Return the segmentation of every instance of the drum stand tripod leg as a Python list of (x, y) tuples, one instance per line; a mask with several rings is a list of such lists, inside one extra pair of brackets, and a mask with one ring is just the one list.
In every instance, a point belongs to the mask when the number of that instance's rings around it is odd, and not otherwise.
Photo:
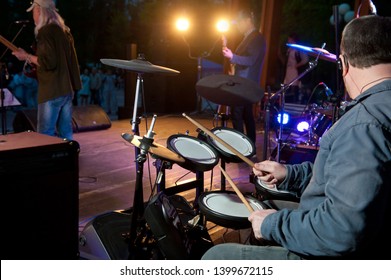
[[(223, 191), (227, 190), (226, 189), (226, 180), (224, 175), (222, 171), (221, 174), (221, 186), (220, 190)], [(220, 161), (221, 168), (225, 170), (226, 164), (226, 163), (224, 159), (221, 159), (221, 163)]]
[[(219, 115), (221, 119), (221, 126), (223, 127), (227, 127), (227, 122), (229, 118), (228, 113), (229, 115), (229, 107), (227, 106), (225, 106), (225, 110), (226, 112), (221, 113), (219, 112)], [(224, 175), (221, 171), (221, 190), (224, 191), (226, 190), (226, 180)], [(223, 169), (225, 170), (226, 164), (225, 160), (222, 157), (220, 160), (220, 164)], [(222, 105), (219, 106), (219, 111), (221, 110)]]

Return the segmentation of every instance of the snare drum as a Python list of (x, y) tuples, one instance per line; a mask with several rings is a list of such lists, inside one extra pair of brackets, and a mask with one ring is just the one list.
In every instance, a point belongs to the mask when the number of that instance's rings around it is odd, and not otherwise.
[[(242, 229), (251, 227), (251, 224), (248, 220), (250, 213), (248, 209), (240, 199), (235, 192), (229, 191), (214, 191), (210, 192), (205, 192), (200, 195), (198, 199), (200, 210), (205, 216), (207, 220), (224, 227), (238, 229)], [(259, 201), (253, 197), (248, 195), (244, 195), (251, 207), (255, 210), (259, 210), (267, 208), (263, 202)]]
[[(253, 142), (244, 134), (238, 131), (231, 128), (221, 127), (216, 127), (211, 130), (215, 135), (231, 146), (244, 156), (250, 158), (255, 154), (255, 146)], [(230, 150), (214, 139), (208, 136), (207, 140), (219, 153), (222, 158), (227, 162), (241, 162), (242, 160)]]
[(311, 127), (315, 135), (320, 138), (331, 126), (332, 124), (332, 118), (329, 116), (324, 114), (318, 113), (314, 116), (313, 122)]
[(296, 202), (299, 202), (300, 199), (293, 193), (288, 191), (282, 190), (278, 190), (275, 185), (274, 188), (270, 188), (270, 187), (265, 185), (260, 179), (256, 177), (255, 180), (255, 184), (257, 193), (260, 200), (284, 200)]
[(177, 164), (186, 169), (194, 172), (199, 171), (208, 171), (212, 169), (216, 166), (219, 161), (219, 156), (216, 150), (210, 145), (204, 141), (192, 136), (180, 134), (170, 136), (167, 140), (167, 147), (171, 150), (182, 156), (186, 161), (183, 163), (179, 163)]

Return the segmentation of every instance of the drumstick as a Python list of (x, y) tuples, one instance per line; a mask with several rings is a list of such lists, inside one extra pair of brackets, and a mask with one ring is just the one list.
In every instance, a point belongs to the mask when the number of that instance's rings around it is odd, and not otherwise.
[(228, 149), (251, 167), (254, 167), (254, 162), (253, 162), (238, 151), (233, 147), (217, 136), (209, 130), (188, 116), (184, 113), (182, 115), (188, 119), (191, 122), (202, 130), (208, 135), (212, 138), (220, 143), (225, 147)]
[(246, 199), (241, 192), (234, 183), (230, 177), (223, 168), (219, 165), (219, 167), (221, 171), (224, 175), (229, 183), (241, 200), (245, 205), (251, 214), (254, 210), (250, 205)]

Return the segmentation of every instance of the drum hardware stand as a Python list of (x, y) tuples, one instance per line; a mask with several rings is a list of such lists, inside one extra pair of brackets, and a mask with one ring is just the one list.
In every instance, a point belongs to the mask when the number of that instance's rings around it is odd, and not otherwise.
[(165, 178), (166, 180), (165, 171), (167, 169), (172, 169), (172, 163), (168, 161), (160, 159), (157, 159), (154, 163), (158, 175), (156, 182), (157, 188), (157, 192), (161, 191), (170, 196), (178, 193), (192, 189), (196, 189), (196, 193), (194, 201), (194, 204), (197, 204), (198, 196), (203, 192), (204, 182), (204, 172), (198, 171), (195, 172), (196, 178), (193, 180), (183, 183), (184, 184), (170, 186), (166, 189)]
[[(145, 235), (146, 231), (144, 217), (143, 219), (144, 211), (143, 184), (142, 182), (143, 178), (143, 169), (148, 153), (149, 148), (153, 142), (153, 138), (155, 134), (152, 130), (156, 120), (156, 115), (154, 115), (149, 129), (146, 135), (141, 140), (140, 147), (135, 146), (136, 176), (135, 192), (134, 194), (132, 214), (129, 238), (129, 259), (137, 259), (141, 253), (143, 246), (139, 245), (148, 240), (142, 239)], [(139, 136), (140, 132), (139, 127), (141, 117), (137, 117), (138, 102), (141, 88), (143, 90), (143, 83), (142, 72), (137, 72), (137, 76), (135, 96), (133, 111), (132, 122), (131, 120), (133, 134)], [(144, 55), (139, 54), (137, 59), (145, 60)]]
[[(316, 67), (321, 53), (319, 52), (315, 60), (309, 62), (307, 69), (300, 74), (290, 82), (287, 84), (281, 84), (281, 89), (268, 98), (267, 103), (269, 103), (269, 104), (265, 105), (270, 107), (270, 103), (274, 98), (275, 100), (276, 96), (280, 97), (280, 119), (279, 132), (277, 142), (277, 157), (275, 161), (280, 162), (281, 157), (282, 143), (282, 133), (284, 124), (283, 123), (284, 110), (285, 102), (285, 98), (286, 90), (290, 88), (293, 84), (304, 76), (311, 71)], [(324, 43), (323, 43), (322, 48), (323, 50), (326, 44)], [(265, 137), (269, 136), (268, 135), (265, 130)], [(268, 115), (265, 119), (270, 119)], [(266, 140), (263, 142), (267, 142)], [(267, 146), (266, 149), (267, 151)]]
[[(154, 136), (153, 127), (155, 123), (156, 119), (156, 115), (154, 115), (149, 129), (147, 133), (140, 141), (140, 147), (138, 148), (139, 152), (136, 157), (136, 180), (131, 221), (129, 239), (129, 259), (138, 259), (142, 253), (146, 254), (143, 250), (143, 245), (150, 241), (144, 238), (146, 234), (146, 227), (144, 219), (144, 211), (143, 188), (143, 169), (148, 153), (149, 149), (154, 141)], [(123, 134), (122, 137), (127, 141), (131, 140), (129, 134)], [(137, 127), (136, 122), (134, 131), (138, 131)]]
[(310, 122), (308, 132), (308, 139), (306, 143), (306, 144), (312, 146), (316, 146), (318, 145), (318, 141), (317, 140), (315, 141), (314, 139), (315, 137), (313, 125), (314, 125), (315, 111), (315, 110), (312, 105), (310, 111)]
[[(227, 122), (229, 118), (229, 108), (231, 107), (226, 106), (225, 112), (221, 113), (220, 112), (218, 113), (221, 119), (221, 126), (223, 127), (227, 127)], [(223, 173), (222, 171), (220, 176), (221, 178), (221, 185), (220, 190), (225, 191), (226, 189), (226, 179)], [(223, 169), (224, 170), (225, 170), (226, 164), (226, 162), (224, 158), (222, 156), (220, 159), (220, 164)], [(219, 110), (220, 108), (221, 104), (220, 106), (219, 104)]]
[(101, 59), (101, 63), (137, 72), (137, 79), (133, 115), (131, 123), (133, 134), (123, 133), (122, 136), (125, 140), (131, 143), (135, 146), (136, 178), (135, 191), (133, 201), (133, 207), (128, 210), (133, 213), (131, 219), (129, 236), (126, 237), (129, 245), (129, 259), (137, 259), (141, 257), (146, 257), (149, 252), (152, 256), (151, 246), (156, 241), (152, 236), (150, 229), (146, 223), (144, 215), (145, 205), (143, 195), (143, 172), (144, 164), (147, 158), (148, 153), (153, 145), (154, 135), (153, 129), (156, 119), (156, 115), (154, 115), (149, 129), (144, 137), (134, 143), (132, 141), (135, 136), (139, 136), (139, 126), (141, 117), (137, 118), (137, 112), (140, 90), (143, 91), (143, 84), (142, 73), (179, 74), (179, 71), (151, 64), (145, 60), (144, 55), (140, 53), (136, 60)]

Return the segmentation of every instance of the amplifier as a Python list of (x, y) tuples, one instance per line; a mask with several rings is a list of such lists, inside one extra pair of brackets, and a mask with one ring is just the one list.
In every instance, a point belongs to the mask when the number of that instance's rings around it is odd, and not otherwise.
[(4, 135), (0, 135), (0, 177), (2, 190), (1, 201), (1, 218), (3, 226), (1, 244), (1, 259), (8, 259), (26, 260), (35, 259), (57, 259), (66, 260), (79, 258), (78, 245), (78, 197), (79, 193), (78, 182), (78, 166), (79, 144), (74, 141), (65, 141), (59, 138), (45, 135), (34, 132), (24, 132)]

